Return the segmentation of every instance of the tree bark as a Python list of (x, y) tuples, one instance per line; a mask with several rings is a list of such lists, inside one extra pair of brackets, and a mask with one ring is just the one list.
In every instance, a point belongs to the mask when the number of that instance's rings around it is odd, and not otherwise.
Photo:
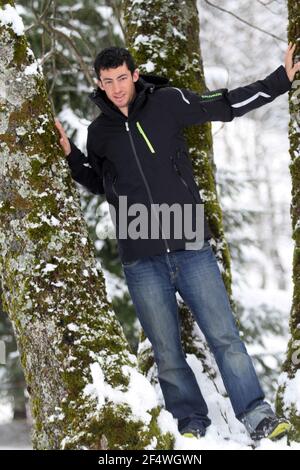
[[(299, 160), (300, 138), (300, 117), (299, 94), (300, 78), (298, 72), (293, 82), (292, 89), (289, 94), (290, 121), (289, 126), (290, 153), (291, 159), (290, 168), (292, 183), (292, 200), (291, 205), (292, 231), (292, 235), (294, 242), (293, 265), (293, 294), (291, 311), (290, 316), (290, 337), (285, 361), (283, 366), (282, 373), (279, 379), (279, 385), (276, 402), (277, 412), (282, 415), (288, 416), (293, 425), (291, 437), (295, 441), (300, 442), (300, 422), (299, 399), (300, 359), (300, 246), (300, 164)], [(300, 47), (299, 43), (300, 31), (300, 4), (292, 0), (288, 0), (288, 42), (292, 42), (297, 44), (296, 50), (294, 56), (294, 61), (297, 62), (300, 58)]]
[[(172, 435), (162, 433), (155, 422), (159, 411), (154, 399), (134, 410), (135, 401), (142, 401), (133, 383), (136, 378), (136, 358), (131, 354), (122, 329), (108, 302), (101, 267), (95, 262), (94, 251), (80, 207), (79, 194), (71, 179), (67, 164), (60, 148), (42, 74), (39, 69), (20, 26), (7, 22), (8, 13), (18, 16), (12, 2), (0, 0), (0, 225), (0, 260), (3, 309), (8, 313), (14, 329), (29, 394), (32, 414), (34, 421), (33, 445), (34, 449), (123, 449), (172, 448)], [(144, 388), (151, 387), (144, 377), (140, 376)]]

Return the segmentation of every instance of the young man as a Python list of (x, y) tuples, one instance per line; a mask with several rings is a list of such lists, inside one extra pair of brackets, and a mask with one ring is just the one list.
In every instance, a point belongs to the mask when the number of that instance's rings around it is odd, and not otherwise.
[[(129, 291), (139, 320), (152, 345), (158, 368), (158, 376), (167, 408), (178, 421), (179, 432), (187, 436), (203, 436), (210, 423), (207, 407), (194, 375), (187, 363), (181, 346), (176, 291), (179, 293), (192, 312), (214, 355), (236, 416), (244, 425), (253, 439), (267, 437), (274, 439), (286, 434), (290, 426), (286, 420), (278, 418), (266, 402), (251, 360), (237, 330), (225, 287), (210, 243), (211, 233), (205, 216), (200, 229), (196, 223), (201, 216), (196, 209), (202, 202), (195, 182), (186, 142), (182, 134), (183, 127), (210, 121), (229, 121), (267, 103), (289, 90), (296, 71), (300, 69), (300, 62), (293, 66), (294, 46), (289, 45), (286, 55), (285, 67), (281, 66), (263, 80), (233, 90), (221, 89), (200, 95), (189, 90), (168, 86), (168, 80), (153, 76), (140, 76), (132, 57), (126, 49), (115, 47), (106, 48), (96, 56), (94, 65), (99, 87), (89, 96), (102, 112), (89, 126), (87, 144), (88, 158), (68, 139), (60, 123), (55, 121), (61, 136), (60, 143), (66, 155), (73, 179), (95, 194), (105, 194), (116, 215), (116, 230), (120, 256)], [(194, 231), (201, 233), (201, 240), (191, 243), (190, 233), (176, 233), (183, 223), (174, 218), (171, 235), (156, 209), (160, 204), (166, 207), (191, 208), (188, 219)], [(137, 207), (146, 209), (144, 218), (139, 219), (141, 232), (137, 237), (136, 222), (132, 218)], [(151, 221), (154, 229), (144, 234)], [(124, 237), (124, 219), (127, 232)]]

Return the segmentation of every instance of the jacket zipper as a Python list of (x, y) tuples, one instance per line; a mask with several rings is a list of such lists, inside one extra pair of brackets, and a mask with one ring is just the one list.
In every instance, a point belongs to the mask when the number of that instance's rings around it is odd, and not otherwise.
[(136, 124), (139, 131), (142, 136), (143, 137), (151, 152), (151, 153), (155, 154), (155, 151), (151, 143), (145, 133), (142, 127), (138, 121), (137, 120)]
[[(140, 161), (137, 154), (136, 149), (131, 132), (130, 130), (128, 121), (126, 121), (125, 124), (126, 130), (128, 133), (133, 153), (138, 167), (141, 175), (143, 179), (146, 189), (150, 202), (153, 206), (151, 206), (155, 209), (153, 198), (147, 181), (140, 163)], [(167, 252), (170, 252), (170, 249), (166, 239), (163, 232), (157, 212), (155, 211), (155, 213), (163, 239)]]

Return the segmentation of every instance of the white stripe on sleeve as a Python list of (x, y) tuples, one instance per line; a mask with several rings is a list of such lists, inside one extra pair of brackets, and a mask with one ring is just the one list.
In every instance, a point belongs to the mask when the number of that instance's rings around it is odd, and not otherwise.
[(271, 96), (263, 92), (259, 92), (257, 93), (251, 97), (245, 100), (238, 103), (232, 104), (231, 106), (235, 108), (239, 108), (248, 104), (256, 99), (260, 96), (267, 98), (271, 98)]
[(179, 91), (181, 95), (183, 100), (187, 103), (190, 104), (190, 101), (185, 97), (183, 93), (179, 88), (173, 87), (171, 88), (175, 88), (174, 89)]

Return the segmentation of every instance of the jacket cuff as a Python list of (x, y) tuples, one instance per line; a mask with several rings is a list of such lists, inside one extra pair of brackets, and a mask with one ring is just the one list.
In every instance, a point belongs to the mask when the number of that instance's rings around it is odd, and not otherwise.
[(68, 163), (70, 167), (71, 168), (80, 164), (82, 165), (86, 161), (83, 161), (84, 154), (80, 151), (78, 147), (73, 143), (71, 139), (69, 139), (69, 142), (71, 147), (71, 151), (66, 157)]
[(287, 92), (288, 91), (292, 88), (292, 83), (287, 75), (285, 67), (281, 64), (271, 75), (272, 79), (274, 75), (274, 86), (278, 94), (282, 94)]

